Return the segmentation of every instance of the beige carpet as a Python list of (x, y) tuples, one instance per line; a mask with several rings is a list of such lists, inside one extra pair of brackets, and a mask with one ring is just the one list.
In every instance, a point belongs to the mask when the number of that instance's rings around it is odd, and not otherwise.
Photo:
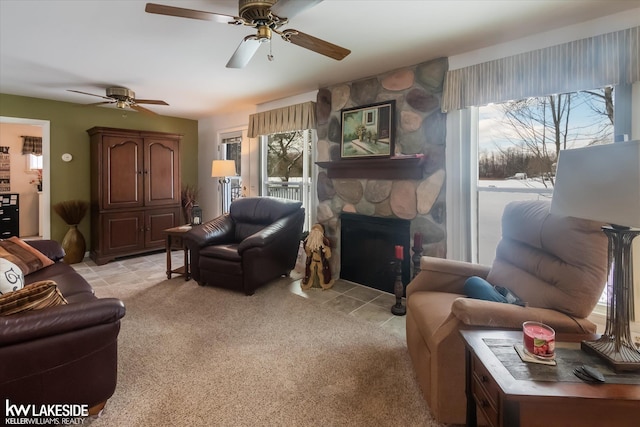
[(291, 279), (283, 279), (257, 291), (254, 296), (208, 287), (200, 287), (194, 282), (175, 278), (155, 284), (110, 285), (97, 287), (96, 292), (99, 297), (113, 296), (123, 299), (127, 309), (119, 339), (119, 377), (117, 389), (100, 418), (84, 423), (94, 426), (414, 426), (436, 426), (418, 390), (404, 342), (373, 324), (320, 306), (286, 290)]

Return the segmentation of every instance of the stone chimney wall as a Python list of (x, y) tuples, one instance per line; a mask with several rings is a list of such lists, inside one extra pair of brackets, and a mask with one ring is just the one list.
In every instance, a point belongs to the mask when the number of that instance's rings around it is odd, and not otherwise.
[(423, 236), (423, 255), (444, 257), (446, 253), (445, 192), (445, 160), (446, 116), (440, 109), (443, 84), (448, 65), (446, 57), (372, 77), (320, 89), (317, 98), (317, 162), (340, 162), (341, 122), (341, 110), (391, 100), (396, 100), (395, 123), (395, 154), (424, 154), (425, 158), (422, 164), (423, 178), (419, 180), (402, 180), (376, 179), (372, 177), (357, 179), (330, 179), (325, 169), (320, 168), (316, 178), (318, 199), (317, 221), (324, 226), (326, 236), (331, 240), (334, 254), (331, 259), (332, 272), (337, 278), (340, 267), (340, 212), (348, 212), (379, 217), (396, 217), (411, 221), (410, 235), (412, 248), (414, 234), (419, 231)]

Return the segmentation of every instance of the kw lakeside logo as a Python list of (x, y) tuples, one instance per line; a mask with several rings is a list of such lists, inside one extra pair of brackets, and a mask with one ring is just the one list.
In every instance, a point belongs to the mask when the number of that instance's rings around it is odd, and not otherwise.
[(88, 404), (15, 404), (10, 402), (9, 399), (5, 399), (5, 416), (4, 421), (6, 425), (76, 425), (84, 423), (84, 418), (89, 416)]

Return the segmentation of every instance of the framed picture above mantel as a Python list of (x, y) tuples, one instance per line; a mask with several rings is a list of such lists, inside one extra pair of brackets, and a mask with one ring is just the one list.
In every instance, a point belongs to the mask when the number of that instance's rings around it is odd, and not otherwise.
[(395, 100), (383, 102), (341, 110), (342, 123), (341, 158), (346, 159), (371, 158), (379, 158), (390, 157), (394, 154), (395, 122)]

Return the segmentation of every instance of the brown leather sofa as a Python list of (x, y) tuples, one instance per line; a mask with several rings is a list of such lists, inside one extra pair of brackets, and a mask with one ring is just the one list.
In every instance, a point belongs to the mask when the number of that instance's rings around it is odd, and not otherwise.
[(0, 316), (0, 396), (14, 404), (46, 404), (63, 403), (88, 405), (91, 414), (99, 412), (115, 390), (117, 379), (117, 339), (120, 328), (120, 319), (125, 315), (125, 307), (120, 300), (112, 298), (97, 298), (89, 284), (71, 266), (61, 262), (65, 252), (57, 242), (49, 240), (27, 242), (53, 260), (53, 264), (25, 276), (25, 284), (46, 280), (54, 280), (68, 304), (4, 316)]
[(295, 265), (304, 221), (304, 209), (300, 206), (302, 202), (272, 197), (249, 197), (235, 200), (230, 207), (230, 212), (204, 224), (194, 227), (183, 236), (191, 254), (191, 275), (201, 285), (209, 285), (243, 291), (247, 295), (252, 295), (257, 288), (282, 275), (288, 275)]
[[(495, 259), (491, 267), (446, 259), (422, 257), (420, 274), (407, 286), (407, 308), (406, 323), (407, 345), (414, 369), (424, 397), (437, 421), (444, 423), (464, 424), (466, 415), (465, 378), (465, 358), (464, 345), (458, 330), (489, 328), (521, 330), (522, 322), (529, 320), (538, 321), (552, 326), (557, 332), (572, 333), (594, 333), (597, 326), (587, 319), (598, 301), (606, 282), (607, 262), (607, 238), (600, 229), (600, 223), (549, 214), (550, 202), (542, 201), (525, 202), (512, 202), (506, 206), (502, 219), (502, 238), (497, 247)], [(483, 277), (494, 285), (504, 286), (528, 303), (527, 307), (510, 304), (466, 298), (462, 285), (472, 275)]]

